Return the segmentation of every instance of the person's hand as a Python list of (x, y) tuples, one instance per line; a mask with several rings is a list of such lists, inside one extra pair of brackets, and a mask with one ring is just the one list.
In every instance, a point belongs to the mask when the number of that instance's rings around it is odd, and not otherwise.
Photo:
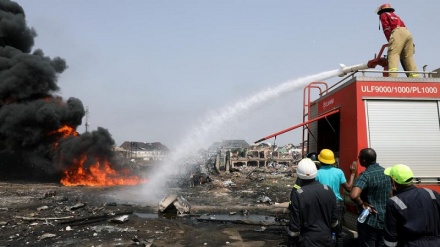
[(365, 209), (368, 207), (370, 208), (370, 213), (372, 213), (377, 214), (378, 212), (376, 208), (370, 204), (366, 202), (363, 202), (362, 206), (364, 210)]
[(357, 170), (358, 164), (357, 166), (357, 161), (353, 161), (351, 165), (350, 166), (350, 172), (351, 174), (355, 174)]

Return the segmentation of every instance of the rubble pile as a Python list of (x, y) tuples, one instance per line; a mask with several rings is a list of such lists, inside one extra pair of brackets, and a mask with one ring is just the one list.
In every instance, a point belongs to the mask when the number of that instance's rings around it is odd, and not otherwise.
[(137, 245), (144, 246), (204, 246), (221, 246), (225, 245), (236, 246), (276, 246), (284, 241), (284, 228), (288, 214), (286, 210), (289, 194), (295, 179), (290, 169), (271, 167), (262, 168), (250, 167), (242, 167), (236, 171), (209, 176), (210, 180), (193, 186), (187, 184), (179, 188), (172, 188), (166, 197), (151, 204), (117, 200), (110, 196), (115, 191), (134, 191), (136, 187), (127, 186), (91, 187), (66, 187), (55, 184), (20, 182), (0, 182), (0, 226), (2, 233), (0, 237), (0, 246), (85, 246), (112, 246), (116, 245), (125, 246)]

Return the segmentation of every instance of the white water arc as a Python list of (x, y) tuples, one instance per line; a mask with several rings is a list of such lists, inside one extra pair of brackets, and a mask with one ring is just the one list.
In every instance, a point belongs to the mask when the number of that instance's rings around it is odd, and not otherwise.
[(275, 87), (266, 89), (248, 97), (232, 105), (227, 106), (215, 113), (208, 115), (203, 122), (197, 125), (192, 131), (188, 131), (187, 136), (180, 141), (177, 150), (173, 150), (171, 155), (167, 158), (167, 162), (159, 166), (148, 176), (150, 179), (146, 185), (147, 191), (156, 191), (163, 186), (163, 182), (167, 180), (176, 170), (180, 160), (189, 154), (203, 147), (209, 146), (215, 141), (220, 141), (217, 139), (213, 139), (215, 133), (219, 133), (227, 121), (247, 112), (248, 111), (265, 102), (278, 97), (284, 94), (304, 87), (312, 81), (322, 81), (337, 76), (340, 71), (338, 69), (300, 78), (283, 83)]

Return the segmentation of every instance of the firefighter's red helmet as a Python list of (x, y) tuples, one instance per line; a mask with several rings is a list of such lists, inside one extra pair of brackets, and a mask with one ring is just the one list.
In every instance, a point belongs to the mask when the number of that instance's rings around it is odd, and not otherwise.
[(378, 15), (379, 15), (384, 12), (394, 12), (395, 10), (395, 9), (391, 7), (391, 5), (387, 3), (388, 4), (382, 4), (382, 5), (378, 7), (376, 11)]

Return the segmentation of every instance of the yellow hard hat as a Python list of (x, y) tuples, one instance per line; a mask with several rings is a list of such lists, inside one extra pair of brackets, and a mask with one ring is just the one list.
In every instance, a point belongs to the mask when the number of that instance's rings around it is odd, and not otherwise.
[(318, 160), (322, 163), (326, 164), (330, 164), (331, 165), (336, 163), (335, 159), (334, 154), (330, 149), (322, 149), (319, 155), (318, 156)]
[(410, 167), (407, 166), (402, 164), (398, 164), (391, 167), (389, 167), (384, 170), (384, 174), (390, 176), (396, 183), (404, 185), (406, 184), (410, 184), (412, 182), (413, 178), (413, 172)]
[(384, 12), (394, 12), (395, 10), (395, 9), (391, 7), (391, 5), (387, 3), (388, 4), (383, 4), (376, 9), (376, 13), (379, 15)]

